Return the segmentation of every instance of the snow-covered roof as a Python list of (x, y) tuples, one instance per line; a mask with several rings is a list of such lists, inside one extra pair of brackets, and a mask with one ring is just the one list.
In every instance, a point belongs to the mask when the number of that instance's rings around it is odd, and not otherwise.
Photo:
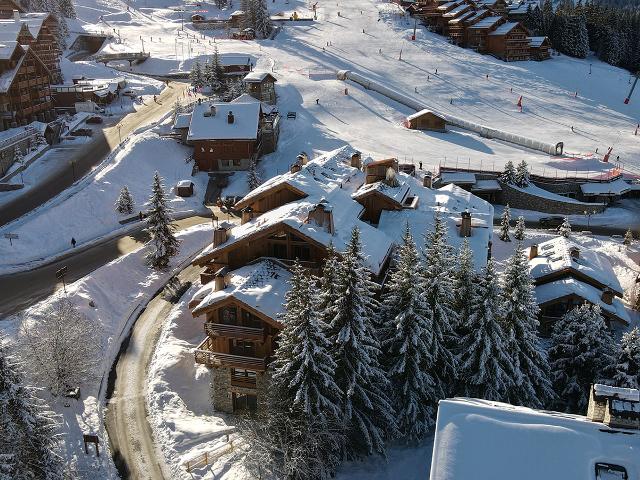
[(609, 182), (587, 183), (581, 184), (580, 187), (583, 194), (587, 196), (598, 195), (620, 195), (631, 190), (632, 186), (622, 178)]
[(486, 179), (482, 180), (477, 180), (471, 188), (472, 192), (495, 191), (500, 191), (502, 190), (500, 186), (498, 181), (494, 179)]
[(403, 182), (399, 175), (397, 177), (399, 184), (394, 187), (389, 185), (383, 181), (379, 181), (374, 183), (364, 185), (352, 194), (352, 198), (357, 199), (363, 198), (373, 192), (376, 192), (388, 198), (388, 199), (401, 205), (409, 192), (410, 186), (408, 182)]
[(176, 185), (181, 188), (186, 188), (184, 187), (190, 188), (193, 184), (192, 180), (184, 179), (179, 181), (178, 181)]
[[(22, 55), (14, 68), (5, 71), (0, 74), (0, 92), (4, 93), (8, 91), (12, 84), (14, 79), (22, 64), (27, 55), (27, 46), (20, 47), (25, 50), (25, 54)], [(14, 49), (18, 47), (17, 42), (14, 46)]]
[(456, 0), (454, 1), (450, 1), (438, 6), (437, 9), (442, 11), (447, 10), (450, 8), (453, 8), (457, 6), (461, 3), (460, 0)]
[(243, 81), (246, 83), (260, 83), (264, 81), (267, 77), (271, 77), (275, 82), (276, 80), (269, 72), (264, 72), (252, 71), (244, 77)]
[(411, 120), (419, 118), (423, 116), (424, 115), (430, 114), (440, 118), (444, 118), (442, 116), (428, 109), (424, 109), (408, 116), (407, 120), (411, 121)]
[[(187, 139), (191, 141), (196, 140), (253, 140), (257, 139), (260, 112), (260, 103), (227, 103), (204, 102), (195, 105), (192, 115)], [(233, 113), (234, 119), (233, 123), (228, 122), (229, 111)], [(210, 115), (212, 104), (215, 108), (215, 115)]]
[(529, 39), (530, 46), (536, 48), (540, 47), (547, 38), (547, 37), (542, 36), (539, 36), (535, 37), (527, 37), (528, 41)]
[(594, 384), (593, 387), (595, 395), (601, 397), (606, 397), (633, 402), (640, 402), (640, 390), (631, 388), (627, 388), (617, 387), (601, 384)]
[(470, 5), (464, 4), (463, 4), (443, 14), (443, 17), (447, 18), (451, 17), (455, 17), (460, 14), (465, 12), (467, 9), (471, 8)]
[(611, 463), (625, 468), (629, 479), (640, 478), (640, 434), (628, 430), (628, 435), (616, 434), (601, 423), (590, 421), (584, 416), (533, 410), (529, 408), (482, 400), (457, 398), (440, 401), (437, 419), (430, 475), (430, 480), (457, 480), (464, 479), (493, 480), (579, 480), (595, 478), (594, 474), (596, 462)]
[(473, 25), (472, 25), (468, 28), (477, 29), (484, 29), (489, 28), (496, 24), (498, 21), (502, 20), (503, 17), (499, 16), (491, 16), (483, 19)]
[(253, 57), (248, 55), (234, 54), (222, 54), (219, 56), (220, 64), (224, 66), (241, 65), (248, 65), (252, 63)]
[(26, 13), (20, 15), (20, 21), (26, 24), (31, 34), (34, 38), (37, 38), (39, 34), (43, 24), (50, 14), (48, 13)]
[(227, 279), (227, 286), (222, 290), (214, 291), (215, 285), (211, 282), (205, 285), (195, 293), (192, 302), (200, 301), (192, 311), (195, 316), (199, 315), (209, 308), (231, 297), (262, 313), (277, 322), (283, 310), (284, 296), (290, 287), (289, 282), (292, 276), (290, 272), (280, 264), (273, 260), (265, 259), (238, 269), (231, 272)]
[[(537, 256), (529, 260), (529, 269), (533, 278), (538, 280), (563, 270), (571, 269), (594, 280), (598, 283), (608, 287), (620, 296), (622, 296), (623, 289), (610, 263), (604, 255), (596, 251), (582, 248), (567, 238), (561, 236), (539, 244)], [(578, 249), (579, 253), (578, 258), (574, 258), (571, 254), (572, 249)]]
[(474, 21), (486, 13), (488, 11), (485, 9), (480, 9), (473, 15), (464, 21), (470, 22), (469, 23)]
[(14, 52), (18, 44), (17, 40), (22, 24), (12, 19), (10, 20), (0, 20), (0, 59), (6, 60), (10, 58)]
[(472, 10), (471, 10), (455, 18), (449, 20), (448, 24), (454, 25), (464, 21), (468, 20), (473, 17), (478, 13)]
[(466, 172), (440, 172), (440, 182), (443, 184), (448, 184), (452, 183), (459, 184), (476, 184), (476, 177), (474, 173)]
[(611, 314), (617, 317), (628, 324), (630, 322), (630, 318), (623, 303), (620, 298), (614, 296), (612, 304), (608, 304), (601, 299), (602, 291), (593, 286), (572, 277), (570, 278), (564, 278), (536, 286), (535, 291), (537, 302), (541, 305), (554, 300), (559, 299), (572, 294), (576, 295), (592, 304), (601, 306), (602, 310)]
[(247, 93), (244, 93), (232, 100), (228, 103), (260, 103), (260, 100), (259, 100)]
[(472, 235), (468, 238), (474, 257), (474, 264), (478, 270), (486, 265), (488, 244), (492, 237), (493, 206), (489, 203), (453, 184), (437, 189), (424, 188), (418, 179), (399, 173), (399, 178), (410, 186), (410, 194), (418, 197), (416, 209), (388, 210), (383, 210), (379, 219), (378, 228), (392, 238), (396, 244), (400, 244), (404, 225), (408, 223), (415, 241), (420, 242), (424, 233), (432, 230), (435, 211), (439, 210), (447, 226), (449, 243), (457, 249), (462, 245), (464, 238), (459, 235), (459, 226), (462, 212), (468, 210), (472, 216)]
[(183, 113), (177, 115), (175, 120), (174, 123), (173, 128), (176, 129), (189, 128), (191, 120), (191, 113)]
[(512, 30), (519, 25), (519, 22), (508, 22), (501, 25), (489, 34), (495, 36), (508, 34)]

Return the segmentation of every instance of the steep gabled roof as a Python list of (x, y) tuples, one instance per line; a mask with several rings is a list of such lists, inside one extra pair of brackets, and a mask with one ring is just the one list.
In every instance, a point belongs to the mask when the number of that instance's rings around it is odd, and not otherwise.
[[(257, 140), (260, 114), (260, 103), (225, 103), (203, 102), (195, 105), (192, 115), (187, 139), (190, 141), (197, 140)], [(228, 115), (232, 111), (234, 118), (234, 123), (228, 123)], [(215, 115), (209, 115), (212, 104), (216, 110)]]

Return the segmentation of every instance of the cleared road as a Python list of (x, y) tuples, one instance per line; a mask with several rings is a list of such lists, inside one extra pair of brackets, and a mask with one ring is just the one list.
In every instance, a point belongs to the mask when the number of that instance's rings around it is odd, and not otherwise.
[[(128, 339), (123, 342), (123, 346), (114, 369), (111, 373), (107, 398), (106, 427), (115, 464), (123, 479), (155, 480), (172, 478), (162, 460), (163, 456), (158, 446), (154, 444), (152, 430), (147, 420), (146, 393), (148, 367), (152, 357), (164, 323), (173, 305), (159, 294), (151, 300), (136, 322)], [(181, 282), (194, 281), (198, 278), (201, 268), (190, 266), (177, 275)]]
[(63, 191), (74, 183), (78, 179), (86, 175), (97, 165), (120, 143), (120, 138), (124, 139), (135, 130), (143, 126), (158, 120), (173, 107), (176, 99), (181, 96), (187, 87), (187, 83), (179, 82), (170, 82), (168, 87), (159, 95), (157, 103), (150, 100), (136, 112), (129, 114), (116, 124), (94, 133), (94, 139), (89, 143), (77, 149), (65, 149), (65, 154), (69, 155), (65, 168), (56, 170), (46, 177), (28, 192), (0, 205), (0, 226), (10, 222), (31, 211)]
[[(141, 223), (136, 231), (118, 238), (107, 241), (79, 252), (73, 252), (67, 257), (27, 272), (5, 275), (0, 277), (0, 320), (5, 316), (20, 311), (49, 296), (57, 290), (64, 287), (56, 278), (54, 273), (65, 265), (69, 269), (65, 281), (69, 283), (76, 281), (101, 266), (125, 254), (140, 248), (149, 239), (143, 229), (145, 225)], [(179, 232), (194, 225), (211, 222), (211, 217), (195, 216), (173, 222)]]

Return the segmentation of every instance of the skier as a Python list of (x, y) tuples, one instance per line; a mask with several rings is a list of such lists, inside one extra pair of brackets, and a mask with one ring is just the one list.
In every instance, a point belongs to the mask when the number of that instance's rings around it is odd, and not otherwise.
[(73, 248), (75, 248), (77, 242), (76, 241), (74, 237), (72, 237), (71, 242)]
[(419, 169), (422, 170), (423, 168), (423, 163), (421, 160), (419, 163)]
[(436, 76), (438, 74), (438, 70), (436, 67), (435, 72)]
[(154, 102), (157, 103), (157, 98), (155, 94), (153, 97)]
[(574, 128), (575, 127), (571, 126), (571, 131), (574, 132)]
[(316, 101), (316, 104), (319, 105), (319, 99), (317, 97)]

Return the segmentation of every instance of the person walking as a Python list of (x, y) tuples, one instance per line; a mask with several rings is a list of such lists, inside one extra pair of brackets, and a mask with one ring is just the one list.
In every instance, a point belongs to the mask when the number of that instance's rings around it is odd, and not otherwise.
[(74, 237), (72, 237), (71, 242), (73, 248), (75, 248), (77, 242), (76, 241)]

